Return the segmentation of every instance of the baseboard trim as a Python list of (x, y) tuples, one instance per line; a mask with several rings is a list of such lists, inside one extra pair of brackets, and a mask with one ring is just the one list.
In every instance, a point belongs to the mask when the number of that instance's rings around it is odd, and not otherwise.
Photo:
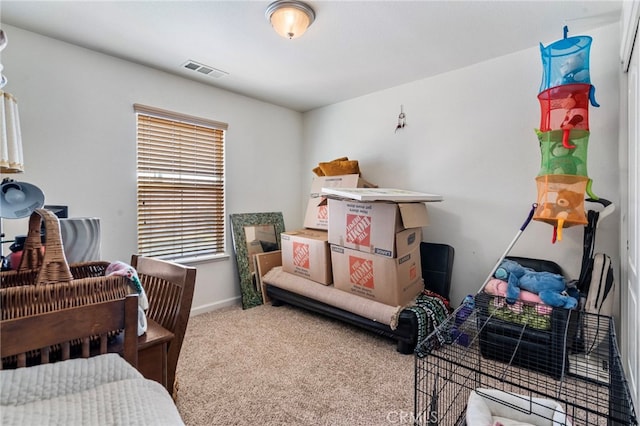
[(241, 297), (239, 296), (204, 305), (199, 306), (195, 308), (192, 308), (190, 312), (190, 316), (194, 316), (214, 311), (235, 305), (240, 304), (241, 302)]

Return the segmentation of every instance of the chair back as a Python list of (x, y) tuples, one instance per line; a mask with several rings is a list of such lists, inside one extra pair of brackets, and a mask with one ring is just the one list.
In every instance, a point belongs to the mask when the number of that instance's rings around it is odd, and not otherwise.
[(176, 368), (188, 321), (192, 304), (196, 275), (196, 268), (178, 264), (173, 262), (142, 256), (134, 254), (131, 259), (131, 264), (136, 270), (149, 302), (149, 306), (146, 316), (174, 334), (174, 339), (169, 343), (167, 361), (167, 389), (173, 394)]
[(422, 273), (426, 289), (433, 291), (448, 299), (450, 291), (452, 273), (454, 257), (454, 249), (451, 245), (437, 243), (421, 242), (420, 247)]

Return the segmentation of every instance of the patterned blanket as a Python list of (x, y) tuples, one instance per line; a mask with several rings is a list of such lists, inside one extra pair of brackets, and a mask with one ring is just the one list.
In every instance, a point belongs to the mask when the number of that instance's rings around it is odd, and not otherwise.
[(452, 311), (448, 300), (442, 296), (434, 292), (425, 289), (417, 298), (414, 306), (410, 306), (404, 309), (414, 313), (418, 322), (417, 345), (416, 350), (419, 350), (421, 342), (438, 326), (445, 321)]

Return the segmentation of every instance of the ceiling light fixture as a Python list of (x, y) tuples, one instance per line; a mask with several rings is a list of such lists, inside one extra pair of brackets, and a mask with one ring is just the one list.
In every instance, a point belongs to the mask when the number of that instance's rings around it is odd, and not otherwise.
[(282, 36), (291, 39), (300, 37), (315, 20), (315, 12), (310, 6), (302, 2), (295, 0), (279, 0), (270, 4), (266, 9), (265, 16), (270, 22), (276, 32)]

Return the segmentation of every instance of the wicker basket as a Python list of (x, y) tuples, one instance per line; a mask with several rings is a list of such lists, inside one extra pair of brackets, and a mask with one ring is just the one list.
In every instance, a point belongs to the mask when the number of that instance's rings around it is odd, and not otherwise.
[[(95, 261), (83, 262), (67, 265), (63, 247), (58, 219), (55, 215), (45, 209), (32, 214), (29, 220), (29, 228), (22, 255), (21, 262), (17, 270), (2, 272), (0, 288), (4, 288), (28, 285), (35, 285), (49, 282), (53, 283), (75, 279), (104, 276), (109, 262), (105, 261)], [(40, 233), (41, 219), (44, 220), (46, 235), (46, 252), (42, 246)], [(46, 267), (42, 268), (46, 257)], [(38, 277), (41, 272), (45, 275)]]
[(110, 263), (111, 262), (105, 261), (88, 261), (84, 262), (73, 263), (69, 265), (70, 271), (72, 275), (75, 279), (84, 278), (97, 277), (106, 275), (106, 270)]
[[(120, 276), (103, 276), (108, 262), (85, 262), (69, 266), (63, 253), (59, 224), (56, 216), (46, 210), (39, 209), (30, 216), (28, 237), (19, 271), (1, 272), (2, 284), (0, 292), (1, 320), (23, 317), (46, 312), (122, 298), (129, 294), (135, 294), (135, 290), (129, 285), (127, 278)], [(43, 254), (40, 248), (40, 220), (41, 216), (44, 221), (47, 234), (46, 249)], [(9, 359), (3, 359), (2, 363), (6, 366), (13, 361)], [(50, 347), (52, 353), (60, 349), (57, 347)], [(37, 238), (31, 238), (33, 233), (37, 233)], [(37, 351), (31, 354), (31, 357), (37, 356)], [(74, 278), (73, 270), (79, 278)], [(97, 336), (91, 340), (98, 341)]]

